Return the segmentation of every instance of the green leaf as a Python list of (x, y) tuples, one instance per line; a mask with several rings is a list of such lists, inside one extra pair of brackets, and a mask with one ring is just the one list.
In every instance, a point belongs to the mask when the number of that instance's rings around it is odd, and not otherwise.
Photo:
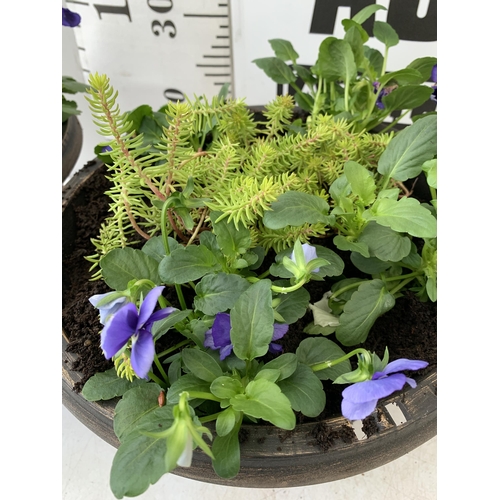
[(174, 326), (182, 321), (189, 316), (193, 311), (189, 309), (172, 312), (169, 316), (161, 320), (157, 321), (153, 324), (152, 331), (153, 336), (156, 342), (160, 338), (166, 333)]
[(388, 262), (380, 260), (375, 257), (371, 257), (367, 258), (356, 252), (352, 252), (350, 259), (352, 263), (356, 266), (356, 268), (367, 274), (373, 275), (381, 273), (385, 271), (391, 267), (392, 262)]
[(378, 172), (386, 177), (401, 181), (417, 177), (422, 170), (422, 164), (426, 161), (432, 159), (437, 153), (437, 115), (431, 115), (420, 119), (410, 126), (399, 132), (389, 143), (386, 149), (381, 156), (377, 168)]
[(82, 83), (77, 81), (73, 78), (68, 76), (62, 76), (62, 92), (65, 93), (75, 94), (80, 92), (84, 93), (91, 88), (91, 85)]
[(162, 283), (158, 273), (158, 262), (153, 258), (138, 249), (126, 248), (118, 248), (112, 250), (101, 259), (100, 264), (104, 280), (109, 287), (115, 290), (125, 290), (131, 280), (147, 279), (158, 285)]
[(221, 399), (228, 399), (234, 396), (243, 392), (243, 387), (241, 383), (238, 379), (231, 377), (223, 375), (214, 380), (211, 384), (210, 389), (211, 393), (217, 397)]
[(271, 229), (280, 229), (287, 226), (300, 226), (306, 223), (314, 224), (320, 222), (327, 224), (333, 223), (328, 216), (329, 208), (328, 202), (318, 196), (302, 192), (289, 191), (282, 194), (275, 202), (271, 203), (271, 211), (266, 211), (263, 218), (263, 222), (265, 226)]
[[(306, 313), (310, 298), (309, 292), (305, 288), (301, 288), (290, 293), (280, 295), (281, 300), (276, 310), (283, 318), (284, 322), (288, 324), (294, 323)], [(278, 283), (277, 286), (281, 286)]]
[(397, 201), (386, 198), (377, 201), (370, 210), (363, 212), (363, 218), (368, 221), (373, 220), (383, 226), (389, 227), (395, 231), (404, 233), (408, 233), (413, 236), (424, 238), (433, 238), (437, 236), (437, 221), (430, 211), (420, 204), (417, 199), (404, 197)]
[(364, 48), (364, 54), (369, 63), (370, 67), (372, 68), (375, 73), (374, 77), (378, 77), (381, 75), (384, 63), (384, 58), (382, 54), (377, 50), (369, 47), (365, 45)]
[(268, 40), (276, 56), (284, 62), (291, 61), (295, 63), (299, 55), (294, 49), (292, 45), (289, 41), (282, 39), (272, 39)]
[[(143, 245), (142, 250), (146, 254), (153, 258), (159, 263), (166, 256), (166, 252), (164, 247), (163, 240), (161, 236), (156, 236), (151, 238)], [(174, 238), (168, 237), (168, 241), (170, 252), (181, 246)]]
[[(346, 354), (335, 342), (323, 337), (308, 338), (302, 341), (296, 351), (298, 362), (308, 366), (338, 359)], [(351, 370), (352, 369), (349, 360), (345, 360), (338, 364), (322, 370), (314, 372), (317, 377), (321, 380), (325, 380), (329, 379), (333, 381), (339, 376)]]
[(433, 188), (437, 189), (437, 159), (432, 159), (434, 160), (429, 160), (423, 163), (422, 169), (425, 173), (428, 185)]
[(293, 67), (297, 74), (303, 81), (305, 83), (309, 85), (314, 85), (316, 82), (316, 80), (313, 74), (312, 74), (310, 70), (303, 66), (294, 63)]
[(151, 105), (141, 105), (137, 107), (133, 110), (125, 114), (126, 121), (132, 122), (132, 129), (138, 133), (141, 127), (142, 122), (145, 117), (153, 117), (153, 111)]
[(388, 23), (380, 21), (374, 21), (373, 32), (374, 36), (380, 41), (388, 48), (397, 45), (399, 42), (399, 37), (395, 30), (391, 27)]
[(274, 320), (273, 310), (271, 305), (272, 297), (270, 280), (262, 280), (251, 285), (246, 291), (241, 294), (230, 313), (231, 329), (230, 333), (233, 350), (237, 357), (243, 360), (251, 360), (255, 358), (266, 354), (274, 332), (273, 324)]
[(110, 400), (112, 398), (121, 396), (130, 389), (135, 386), (147, 382), (143, 379), (136, 379), (132, 382), (118, 376), (114, 367), (104, 372), (95, 374), (87, 380), (81, 392), (82, 396), (88, 401)]
[(321, 380), (317, 377), (309, 366), (299, 363), (294, 374), (277, 384), (290, 401), (294, 411), (299, 411), (304, 415), (310, 417), (317, 417), (323, 410), (326, 403), (326, 397)]
[(348, 42), (352, 50), (354, 56), (355, 62), (358, 67), (362, 66), (365, 58), (364, 51), (364, 44), (369, 38), (367, 32), (359, 25), (355, 23), (350, 20), (346, 20), (351, 26), (348, 30), (347, 28), (344, 40)]
[(378, 79), (380, 83), (383, 86), (392, 81), (396, 82), (400, 85), (404, 85), (419, 84), (423, 83), (425, 80), (422, 75), (418, 70), (407, 68), (388, 73)]
[(276, 369), (272, 369), (262, 368), (255, 376), (254, 380), (265, 379), (273, 383), (277, 381), (280, 375), (280, 371)]
[(207, 274), (220, 270), (220, 265), (217, 260), (215, 255), (206, 247), (201, 245), (192, 245), (187, 247), (180, 247), (164, 258), (159, 265), (159, 271), (161, 279), (166, 283), (171, 284), (181, 284), (196, 280)]
[(172, 422), (171, 413), (171, 408), (164, 406), (156, 410), (141, 421), (141, 425), (136, 432), (131, 433), (121, 444), (116, 453), (111, 467), (110, 484), (111, 489), (116, 498), (120, 499), (126, 496), (133, 497), (141, 494), (148, 489), (150, 484), (155, 484), (166, 471), (165, 466), (166, 440), (162, 437), (153, 438), (140, 433), (143, 432), (157, 432), (170, 426)]
[[(233, 221), (229, 221), (226, 219), (222, 219), (222, 220), (213, 224), (213, 232), (216, 234), (217, 242), (222, 253), (230, 259), (235, 259), (240, 255), (245, 253), (252, 243), (251, 235), (249, 229), (244, 227), (237, 228)], [(211, 220), (216, 220), (223, 213), (219, 212), (211, 212)]]
[(407, 237), (402, 235), (388, 227), (380, 225), (376, 223), (371, 222), (366, 225), (358, 239), (359, 242), (367, 244), (370, 252), (370, 257), (375, 257), (383, 261), (397, 262), (401, 260), (409, 254), (411, 249), (411, 240)]
[(296, 421), (289, 399), (284, 395), (276, 384), (264, 379), (250, 381), (245, 390), (245, 394), (238, 395), (230, 399), (230, 403), (235, 411), (241, 411), (247, 415), (268, 421), (280, 428), (288, 430), (294, 429)]
[(296, 78), (294, 74), (290, 68), (285, 62), (280, 59), (276, 57), (267, 57), (253, 60), (256, 65), (265, 72), (267, 76), (277, 83), (283, 84), (287, 83), (291, 83), (295, 82)]
[(373, 176), (368, 170), (367, 168), (354, 161), (349, 160), (345, 163), (344, 168), (345, 175), (351, 186), (353, 194), (359, 197), (365, 206), (371, 205), (375, 199), (375, 192), (376, 188)]
[(196, 285), (194, 303), (197, 309), (208, 315), (213, 316), (219, 312), (223, 312), (232, 308), (242, 293), (249, 288), (250, 283), (240, 276), (235, 274), (218, 273), (204, 276), (200, 282)]
[(212, 452), (215, 458), (212, 461), (212, 465), (217, 475), (223, 478), (231, 478), (237, 475), (240, 469), (240, 448), (238, 435), (242, 420), (242, 414), (238, 414), (235, 424), (231, 432), (224, 436), (217, 435), (214, 440), (212, 446)]
[(387, 111), (391, 112), (395, 110), (413, 109), (424, 104), (424, 103), (428, 101), (432, 93), (432, 88), (425, 85), (406, 85), (397, 88), (387, 95), (382, 98), (382, 101)]
[(355, 78), (357, 69), (354, 54), (350, 45), (347, 41), (338, 39), (333, 37), (327, 37), (320, 45), (318, 59), (315, 66), (317, 74), (326, 80), (330, 81), (340, 79), (346, 82), (350, 82)]
[(297, 368), (298, 362), (296, 354), (292, 353), (284, 353), (264, 365), (262, 369), (271, 369), (280, 371), (280, 375), (277, 380), (278, 382), (285, 379), (289, 377), (294, 373)]
[(217, 435), (222, 437), (227, 435), (231, 432), (235, 425), (236, 421), (236, 413), (231, 407), (227, 407), (223, 412), (218, 415), (216, 422), (216, 431)]
[[(167, 400), (169, 404), (178, 404), (180, 395), (183, 391), (201, 392), (210, 393), (210, 383), (200, 379), (193, 374), (188, 374), (184, 375), (171, 385), (167, 393)], [(191, 396), (189, 399), (193, 399)]]
[(387, 8), (381, 5), (373, 4), (365, 7), (352, 17), (352, 20), (360, 24), (362, 24), (373, 15), (376, 11), (381, 10), (387, 10)]
[(361, 283), (344, 307), (344, 311), (340, 317), (340, 325), (336, 331), (336, 337), (343, 345), (350, 346), (358, 344), (365, 341), (372, 326), (377, 318), (388, 311), (394, 306), (395, 302), (393, 295), (389, 293), (384, 284), (381, 280), (376, 279), (370, 281)]
[(222, 370), (218, 363), (207, 353), (195, 348), (184, 348), (182, 352), (182, 360), (189, 371), (198, 378), (207, 382), (213, 382), (218, 377), (222, 376)]
[(431, 73), (433, 68), (437, 63), (437, 57), (421, 57), (423, 58), (418, 58), (411, 62), (407, 67), (409, 69), (413, 69), (419, 71), (421, 74), (423, 79), (421, 83), (430, 79)]
[(337, 248), (342, 251), (346, 251), (357, 252), (364, 256), (368, 258), (370, 255), (368, 246), (364, 243), (356, 242), (348, 240), (344, 235), (338, 235), (334, 237), (333, 241)]
[(116, 406), (113, 422), (114, 431), (119, 440), (123, 442), (129, 434), (135, 430), (140, 420), (146, 415), (152, 412), (159, 407), (158, 398), (161, 391), (161, 387), (155, 383), (147, 383), (133, 388), (126, 392)]
[(318, 272), (314, 273), (316, 276), (325, 277), (339, 276), (343, 273), (344, 269), (344, 262), (341, 257), (332, 250), (328, 248), (319, 245), (315, 246), (318, 259), (324, 259), (330, 263), (321, 267)]

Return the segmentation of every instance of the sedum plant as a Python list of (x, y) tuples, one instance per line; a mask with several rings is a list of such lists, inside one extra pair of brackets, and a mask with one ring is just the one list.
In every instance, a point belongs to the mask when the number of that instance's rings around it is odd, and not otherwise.
[[(240, 465), (239, 429), (244, 422), (267, 422), (282, 429), (294, 430), (298, 411), (307, 417), (317, 417), (326, 405), (323, 383), (347, 384), (341, 412), (349, 420), (363, 419), (376, 409), (377, 400), (416, 382), (401, 372), (427, 367), (426, 361), (401, 359), (389, 362), (387, 348), (382, 359), (362, 347), (377, 317), (390, 310), (404, 290), (411, 290), (423, 300), (436, 300), (436, 218), (437, 214), (436, 153), (436, 115), (425, 116), (396, 135), (359, 132), (346, 120), (319, 113), (300, 126), (293, 125), (294, 99), (282, 95), (266, 106), (259, 120), (241, 100), (196, 98), (186, 102), (169, 103), (157, 114), (146, 107), (121, 114), (116, 93), (105, 75), (91, 74), (88, 102), (104, 137), (109, 181), (110, 214), (93, 241), (97, 252), (90, 257), (94, 279), (103, 279), (111, 291), (88, 298), (99, 312), (102, 325), (101, 344), (105, 358), (114, 360), (114, 368), (89, 378), (83, 389), (83, 397), (92, 401), (121, 397), (115, 409), (114, 428), (120, 444), (111, 468), (111, 489), (117, 498), (139, 495), (164, 474), (191, 464), (193, 449), (198, 447), (211, 458), (215, 472), (226, 479), (237, 475)], [(314, 318), (304, 331), (309, 335), (294, 352), (284, 352), (280, 341), (309, 310)], [(402, 183), (425, 172), (433, 199), (428, 203), (419, 203)], [(307, 287), (313, 280), (324, 285), (323, 299), (313, 304)], [(357, 276), (346, 275), (346, 258), (360, 271)]]
[(319, 46), (317, 60), (311, 68), (297, 63), (299, 55), (289, 41), (281, 39), (268, 40), (276, 56), (260, 58), (252, 61), (260, 68), (277, 84), (288, 84), (294, 89), (296, 102), (302, 109), (310, 113), (313, 119), (319, 114), (326, 114), (352, 122), (354, 131), (371, 130), (382, 124), (393, 111), (401, 111), (400, 117), (387, 124), (383, 131), (389, 130), (414, 109), (422, 105), (437, 94), (436, 84), (432, 87), (423, 84), (431, 79), (436, 83), (436, 70), (437, 60), (434, 56), (415, 59), (405, 68), (388, 73), (386, 69), (389, 49), (399, 44), (399, 37), (395, 30), (386, 22), (374, 21), (373, 35), (384, 47), (383, 53), (367, 45), (370, 36), (362, 26), (377, 10), (388, 10), (383, 6), (374, 4), (364, 8), (351, 19), (344, 19), (342, 23), (345, 33), (343, 40), (332, 36), (324, 39)]

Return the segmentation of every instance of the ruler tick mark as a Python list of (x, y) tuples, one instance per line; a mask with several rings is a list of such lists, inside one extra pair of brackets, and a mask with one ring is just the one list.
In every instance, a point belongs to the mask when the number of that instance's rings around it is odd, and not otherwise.
[(228, 49), (231, 47), (228, 45), (223, 45), (225, 46), (219, 45), (212, 45), (211, 48), (218, 49), (216, 48), (224, 49)]
[(226, 14), (184, 14), (184, 17), (197, 17), (216, 18), (226, 18), (229, 16)]

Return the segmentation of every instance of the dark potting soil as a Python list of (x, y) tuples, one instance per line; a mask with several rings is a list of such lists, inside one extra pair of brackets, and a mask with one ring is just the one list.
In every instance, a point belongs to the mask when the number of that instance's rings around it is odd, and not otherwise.
[[(107, 215), (108, 198), (102, 195), (110, 185), (105, 175), (93, 175), (78, 194), (77, 202), (73, 203), (76, 233), (64, 236), (63, 255), (63, 305), (62, 326), (68, 341), (67, 352), (77, 355), (75, 362), (67, 369), (79, 372), (82, 378), (73, 388), (79, 392), (87, 380), (95, 373), (105, 371), (113, 366), (112, 362), (105, 359), (100, 346), (100, 325), (98, 312), (87, 299), (92, 295), (110, 291), (103, 281), (90, 281), (90, 263), (83, 257), (95, 254), (91, 239), (97, 235), (100, 225)], [(410, 374), (417, 380), (437, 366), (437, 304), (430, 302), (421, 302), (412, 292), (405, 292), (404, 296), (398, 298), (393, 309), (377, 319), (364, 345), (343, 348), (347, 350), (362, 347), (375, 352), (382, 358), (387, 345), (391, 359), (404, 358), (424, 360), (430, 363), (427, 368)], [(323, 381), (327, 402), (325, 409), (318, 417), (312, 419), (297, 413), (297, 423), (320, 421), (312, 433), (316, 443), (324, 449), (329, 448), (336, 439), (348, 440), (352, 438), (347, 431), (333, 434), (320, 420), (340, 415), (341, 393), (345, 386)], [(280, 342), (285, 352), (294, 352), (302, 340), (309, 337), (302, 329), (313, 320), (309, 310), (288, 332)], [(313, 281), (307, 285), (312, 302), (320, 300), (327, 287), (326, 283)], [(157, 349), (163, 350), (185, 339), (180, 334), (164, 335)], [(369, 417), (363, 421), (363, 430), (368, 437), (379, 431), (374, 417)], [(176, 298), (173, 287), (167, 287), (164, 294), (172, 304), (176, 305)], [(327, 246), (333, 238), (327, 238), (318, 243)], [(346, 272), (360, 273), (346, 264)], [(63, 198), (68, 186), (63, 188)], [(271, 359), (269, 354), (263, 360)], [(84, 169), (90, 168), (91, 162)], [(334, 334), (330, 337), (335, 341)], [(104, 174), (104, 168), (99, 171)]]

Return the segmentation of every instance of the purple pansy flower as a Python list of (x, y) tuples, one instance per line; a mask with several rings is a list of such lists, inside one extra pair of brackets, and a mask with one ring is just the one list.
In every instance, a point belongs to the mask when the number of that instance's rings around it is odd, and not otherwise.
[(64, 26), (71, 27), (75, 27), (79, 25), (81, 21), (81, 16), (77, 13), (73, 12), (68, 9), (63, 7), (62, 10), (62, 25)]
[(109, 318), (113, 315), (127, 303), (128, 299), (124, 296), (120, 296), (113, 300), (101, 306), (97, 306), (104, 298), (116, 293), (117, 292), (110, 292), (108, 293), (95, 295), (89, 298), (90, 303), (99, 310), (100, 316), (100, 322), (104, 325)]
[(389, 363), (382, 371), (375, 372), (371, 379), (356, 383), (344, 389), (342, 393), (343, 399), (341, 405), (342, 415), (350, 420), (358, 420), (363, 419), (369, 415), (375, 410), (378, 400), (390, 395), (394, 392), (402, 389), (407, 382), (413, 389), (418, 384), (412, 379), (407, 377), (402, 373), (396, 373), (405, 370), (418, 370), (427, 367), (428, 363), (424, 361), (403, 359), (399, 359)]
[[(385, 106), (382, 101), (382, 98), (389, 94), (398, 87), (395, 84), (394, 86), (388, 87), (383, 88), (377, 98), (376, 105), (379, 109), (385, 109)], [(373, 81), (374, 93), (376, 94), (379, 90), (380, 86), (380, 82), (375, 81), (374, 83)]]
[(157, 286), (147, 294), (138, 311), (135, 304), (129, 303), (124, 305), (106, 322), (101, 335), (101, 345), (106, 359), (110, 359), (126, 345), (128, 341), (132, 339), (131, 355), (130, 359), (132, 368), (138, 377), (145, 379), (153, 363), (155, 353), (153, 336), (151, 330), (154, 322), (165, 318), (178, 309), (169, 307), (153, 312), (159, 297), (165, 287)]
[[(230, 315), (227, 313), (217, 313), (211, 329), (208, 330), (205, 334), (204, 346), (215, 350), (220, 349), (220, 360), (225, 359), (232, 351), (233, 347), (231, 343), (230, 334), (231, 327), (230, 320)], [(276, 323), (274, 326), (274, 332), (272, 337), (272, 341), (280, 340), (288, 331), (289, 325)], [(282, 346), (271, 341), (269, 347), (269, 351), (273, 353), (278, 353), (282, 351)]]
[(437, 102), (437, 63), (433, 68), (431, 72), (431, 80), (436, 84), (431, 87), (433, 91), (430, 97), (432, 101), (433, 100)]

